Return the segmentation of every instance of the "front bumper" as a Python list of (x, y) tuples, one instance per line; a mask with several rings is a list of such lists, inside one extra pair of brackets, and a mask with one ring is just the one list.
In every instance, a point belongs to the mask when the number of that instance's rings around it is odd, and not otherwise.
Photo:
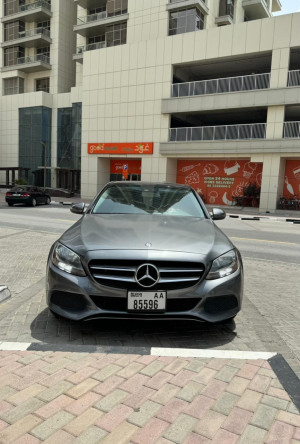
[(47, 271), (47, 303), (51, 311), (63, 317), (77, 321), (86, 321), (99, 318), (126, 319), (192, 319), (201, 321), (218, 322), (234, 317), (241, 309), (243, 293), (243, 269), (241, 261), (238, 270), (227, 277), (211, 280), (202, 279), (197, 285), (185, 289), (167, 291), (167, 298), (166, 311), (157, 313), (141, 312), (127, 312), (127, 289), (117, 289), (100, 285), (89, 276), (81, 277), (72, 275), (62, 271), (53, 265), (49, 259)]

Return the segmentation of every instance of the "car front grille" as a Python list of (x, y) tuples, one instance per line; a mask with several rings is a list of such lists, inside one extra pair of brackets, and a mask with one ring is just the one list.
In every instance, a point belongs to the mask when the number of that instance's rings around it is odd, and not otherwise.
[(138, 267), (146, 263), (145, 261), (134, 261), (130, 260), (126, 261), (108, 260), (92, 260), (89, 264), (89, 270), (95, 281), (102, 285), (115, 288), (129, 290), (142, 290), (147, 291), (181, 289), (192, 287), (200, 281), (204, 274), (205, 270), (204, 264), (192, 262), (166, 261), (149, 261), (152, 265), (156, 266), (159, 272), (160, 276), (158, 283), (151, 287), (145, 288), (136, 282), (135, 278), (135, 274)]

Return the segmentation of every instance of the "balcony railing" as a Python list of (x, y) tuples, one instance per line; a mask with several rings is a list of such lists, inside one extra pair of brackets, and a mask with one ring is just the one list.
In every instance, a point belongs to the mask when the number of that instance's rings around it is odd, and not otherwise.
[(105, 48), (106, 46), (106, 42), (104, 41), (102, 42), (92, 43), (85, 46), (83, 46), (77, 47), (76, 52), (76, 54), (81, 54), (86, 51), (88, 51)]
[(32, 63), (43, 62), (49, 64), (50, 64), (50, 57), (44, 54), (38, 54), (34, 56), (29, 56), (21, 57), (17, 59), (17, 64), (27, 64)]
[(81, 25), (100, 20), (104, 20), (110, 18), (116, 17), (122, 15), (127, 14), (127, 10), (123, 10), (125, 11), (121, 11), (114, 13), (116, 14), (107, 14), (107, 11), (104, 11), (86, 16), (85, 17), (77, 18), (77, 25)]
[(286, 138), (300, 138), (300, 121), (292, 121), (290, 122), (285, 122), (284, 125), (283, 137)]
[(292, 70), (288, 72), (288, 86), (300, 86), (300, 70)]
[(215, 79), (183, 83), (177, 83), (172, 85), (172, 97), (178, 97), (193, 96), (209, 94), (226, 93), (242, 91), (265, 89), (269, 88), (270, 82), (270, 73), (265, 73), (263, 74), (257, 74), (244, 76)]
[[(182, 2), (185, 0), (169, 0), (169, 4), (174, 4), (175, 3)], [(205, 2), (206, 4), (206, 0), (202, 0), (204, 4)]]
[(39, 0), (32, 3), (25, 4), (20, 6), (19, 9), (20, 12), (28, 11), (34, 9), (41, 7), (43, 7), (49, 10), (51, 10), (51, 6), (47, 1), (43, 0)]
[(230, 140), (253, 139), (265, 139), (266, 135), (266, 123), (255, 123), (253, 124), (225, 125), (217, 126), (190, 127), (176, 128), (171, 128), (169, 136), (171, 141), (178, 142), (213, 140)]
[(27, 31), (23, 31), (19, 32), (19, 38), (23, 38), (32, 37), (38, 35), (43, 35), (49, 37), (50, 37), (50, 31), (46, 28), (39, 27), (39, 28), (32, 29)]

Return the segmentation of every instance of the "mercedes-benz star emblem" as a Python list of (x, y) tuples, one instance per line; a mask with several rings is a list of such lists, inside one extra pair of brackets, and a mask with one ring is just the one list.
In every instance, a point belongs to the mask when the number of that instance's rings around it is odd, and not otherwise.
[(136, 271), (135, 275), (135, 279), (138, 284), (145, 288), (149, 288), (153, 286), (159, 281), (160, 275), (158, 269), (154, 265), (146, 263), (139, 266)]

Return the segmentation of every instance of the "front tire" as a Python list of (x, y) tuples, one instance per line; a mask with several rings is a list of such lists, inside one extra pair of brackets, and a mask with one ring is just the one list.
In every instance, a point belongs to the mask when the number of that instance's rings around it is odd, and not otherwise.
[(32, 207), (35, 207), (37, 204), (36, 198), (35, 200), (33, 197), (31, 204)]
[(50, 205), (51, 199), (48, 197), (45, 202), (46, 205)]

